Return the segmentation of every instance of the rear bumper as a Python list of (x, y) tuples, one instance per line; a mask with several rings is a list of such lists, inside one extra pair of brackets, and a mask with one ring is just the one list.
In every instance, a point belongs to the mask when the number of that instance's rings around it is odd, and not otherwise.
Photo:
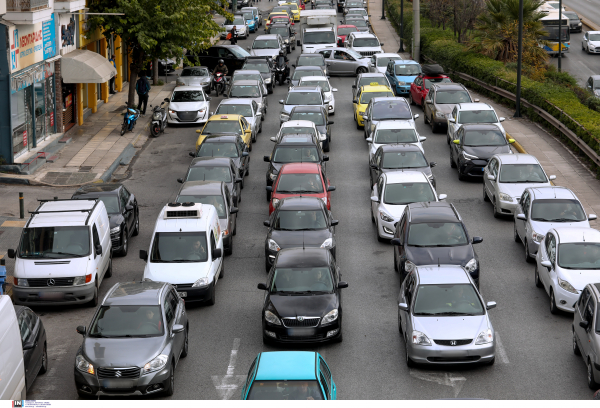
[(31, 306), (45, 306), (61, 304), (62, 305), (87, 303), (93, 298), (95, 289), (94, 283), (89, 283), (84, 285), (60, 287), (27, 287), (13, 286), (13, 301), (15, 304)]

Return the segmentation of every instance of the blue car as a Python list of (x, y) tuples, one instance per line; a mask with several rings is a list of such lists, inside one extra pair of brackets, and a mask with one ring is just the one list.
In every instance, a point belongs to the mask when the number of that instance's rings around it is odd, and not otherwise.
[(280, 351), (278, 352), (260, 352), (251, 365), (247, 378), (242, 390), (241, 398), (245, 400), (336, 400), (336, 387), (328, 366), (323, 358), (319, 353), (303, 351)]
[(243, 11), (243, 16), (246, 21), (249, 28), (250, 32), (254, 33), (256, 32), (258, 28), (258, 24), (252, 11), (245, 11), (244, 13)]
[(420, 64), (412, 60), (393, 60), (388, 63), (385, 74), (397, 96), (409, 95), (410, 86), (419, 74), (422, 72)]

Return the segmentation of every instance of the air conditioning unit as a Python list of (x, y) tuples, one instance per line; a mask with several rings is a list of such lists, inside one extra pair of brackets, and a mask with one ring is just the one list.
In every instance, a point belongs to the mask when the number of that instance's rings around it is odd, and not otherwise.
[(165, 206), (164, 213), (164, 219), (175, 219), (198, 218), (202, 218), (202, 204), (190, 202), (185, 203), (170, 203)]

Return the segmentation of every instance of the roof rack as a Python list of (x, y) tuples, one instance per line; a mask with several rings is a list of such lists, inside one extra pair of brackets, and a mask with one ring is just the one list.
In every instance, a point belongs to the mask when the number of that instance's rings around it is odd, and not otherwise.
[[(78, 200), (74, 199), (60, 199), (60, 200), (56, 198), (52, 200), (37, 200), (41, 203), (35, 211), (28, 211), (31, 215), (25, 227), (25, 228), (29, 227), (34, 215), (41, 214), (61, 213), (65, 213), (76, 212), (83, 213), (87, 212), (88, 214), (85, 223), (86, 227), (92, 214), (96, 207), (101, 200), (97, 198), (95, 199), (91, 198), (91, 199)], [(55, 201), (94, 201), (94, 205), (89, 209), (68, 210), (50, 211), (40, 211), (41, 206), (48, 202), (53, 202)]]

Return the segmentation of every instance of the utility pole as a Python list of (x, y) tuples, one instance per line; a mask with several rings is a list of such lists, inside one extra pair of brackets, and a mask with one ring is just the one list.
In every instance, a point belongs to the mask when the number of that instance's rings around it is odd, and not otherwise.
[(562, 50), (562, 0), (559, 0), (559, 29), (558, 38), (559, 36), (558, 49), (559, 53), (558, 54), (558, 71), (561, 72)]
[(414, 25), (413, 34), (414, 41), (413, 46), (414, 47), (413, 54), (413, 58), (416, 62), (420, 62), (420, 0), (413, 0), (413, 27)]
[(385, 0), (382, 0), (382, 13), (381, 20), (385, 20), (386, 19), (385, 14)]
[(400, 44), (398, 52), (404, 52), (403, 41), (403, 4), (404, 0), (401, 0), (401, 4), (400, 25)]
[(519, 16), (518, 39), (518, 54), (517, 77), (516, 104), (516, 111), (514, 117), (518, 118), (521, 117), (520, 107), (521, 91), (521, 81), (522, 59), (523, 33), (523, 0), (519, 0)]

